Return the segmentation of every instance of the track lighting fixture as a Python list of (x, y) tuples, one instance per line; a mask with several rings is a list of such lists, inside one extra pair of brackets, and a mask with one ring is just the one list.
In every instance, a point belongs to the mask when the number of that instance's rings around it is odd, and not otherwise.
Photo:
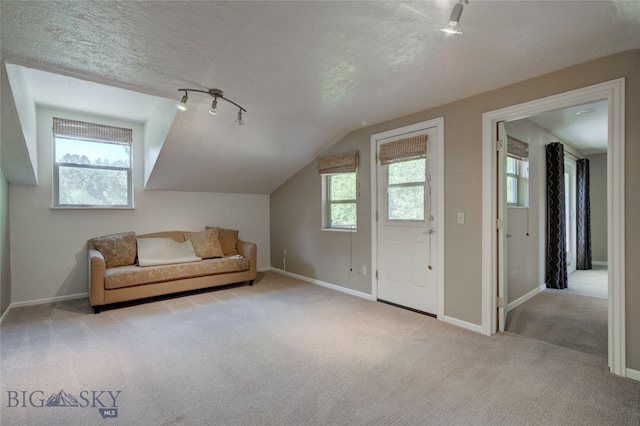
[(178, 89), (179, 92), (184, 92), (181, 101), (176, 106), (179, 110), (184, 111), (188, 110), (186, 104), (188, 100), (188, 92), (195, 92), (206, 93), (214, 98), (211, 107), (208, 112), (213, 115), (217, 115), (218, 113), (217, 107), (218, 103), (218, 99), (222, 99), (234, 105), (239, 108), (235, 124), (239, 126), (245, 124), (242, 118), (242, 113), (247, 111), (243, 107), (229, 99), (225, 97), (223, 92), (218, 89), (201, 90), (197, 89), (186, 89)]
[(458, 0), (458, 3), (455, 4), (452, 10), (449, 21), (440, 31), (451, 34), (462, 34), (459, 22), (463, 11), (464, 4), (468, 4), (470, 2), (467, 0)]

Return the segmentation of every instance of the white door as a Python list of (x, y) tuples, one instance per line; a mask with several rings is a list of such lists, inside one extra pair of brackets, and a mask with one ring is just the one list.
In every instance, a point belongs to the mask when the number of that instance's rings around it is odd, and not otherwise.
[(497, 255), (498, 299), (498, 322), (500, 331), (504, 331), (506, 323), (508, 296), (508, 244), (507, 240), (508, 236), (507, 209), (507, 187), (506, 183), (507, 177), (506, 169), (507, 153), (507, 132), (503, 121), (497, 124), (497, 140), (496, 144), (497, 166), (497, 227), (496, 225), (498, 251)]
[(399, 162), (383, 166), (377, 161), (377, 262), (378, 268), (377, 299), (438, 316), (438, 297), (437, 274), (435, 268), (438, 263), (438, 252), (436, 230), (436, 191), (438, 187), (436, 183), (437, 171), (437, 129), (433, 127), (410, 133), (408, 133), (377, 141), (377, 153), (382, 144), (401, 139), (427, 134), (427, 158)]

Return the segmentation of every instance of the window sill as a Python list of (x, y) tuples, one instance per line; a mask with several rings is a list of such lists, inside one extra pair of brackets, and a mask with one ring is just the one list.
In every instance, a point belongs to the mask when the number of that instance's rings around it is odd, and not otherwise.
[(50, 209), (53, 210), (134, 210), (135, 207), (124, 206), (120, 207), (120, 206), (115, 207), (105, 206), (51, 206)]
[(348, 229), (330, 228), (321, 228), (321, 231), (335, 232), (344, 233), (357, 233), (357, 229)]

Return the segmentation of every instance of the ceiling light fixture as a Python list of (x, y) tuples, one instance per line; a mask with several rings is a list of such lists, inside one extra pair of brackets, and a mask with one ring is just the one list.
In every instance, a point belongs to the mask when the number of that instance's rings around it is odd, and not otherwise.
[(463, 10), (464, 4), (468, 4), (470, 2), (467, 0), (458, 0), (458, 3), (455, 4), (452, 10), (449, 21), (440, 31), (450, 34), (462, 34), (462, 32), (459, 23)]
[(179, 92), (185, 92), (180, 102), (176, 106), (179, 110), (184, 111), (188, 110), (186, 104), (188, 100), (188, 92), (195, 92), (206, 93), (214, 98), (212, 105), (208, 112), (213, 115), (217, 115), (218, 111), (217, 109), (218, 99), (222, 99), (234, 105), (239, 108), (237, 118), (234, 123), (239, 126), (245, 124), (242, 118), (242, 113), (247, 111), (242, 107), (238, 104), (231, 100), (225, 97), (223, 92), (218, 89), (201, 90), (197, 89), (182, 89), (178, 89)]

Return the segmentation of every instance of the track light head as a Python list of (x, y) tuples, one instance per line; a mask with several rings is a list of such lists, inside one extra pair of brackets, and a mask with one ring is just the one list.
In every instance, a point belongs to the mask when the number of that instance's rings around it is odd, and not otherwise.
[(181, 103), (176, 104), (176, 106), (179, 110), (184, 111), (188, 110), (187, 109), (186, 103), (188, 99), (188, 95), (186, 91), (182, 98), (180, 102)]
[(213, 115), (217, 115), (218, 114), (217, 107), (217, 98), (214, 98), (211, 108), (209, 109), (209, 113)]
[(454, 6), (451, 13), (449, 21), (440, 31), (451, 34), (462, 34), (459, 22), (463, 11), (464, 4), (468, 4), (468, 1), (463, 0), (459, 0)]
[(241, 126), (245, 124), (242, 118), (242, 109), (241, 109), (238, 111), (237, 118), (235, 121), (235, 123), (237, 126)]

